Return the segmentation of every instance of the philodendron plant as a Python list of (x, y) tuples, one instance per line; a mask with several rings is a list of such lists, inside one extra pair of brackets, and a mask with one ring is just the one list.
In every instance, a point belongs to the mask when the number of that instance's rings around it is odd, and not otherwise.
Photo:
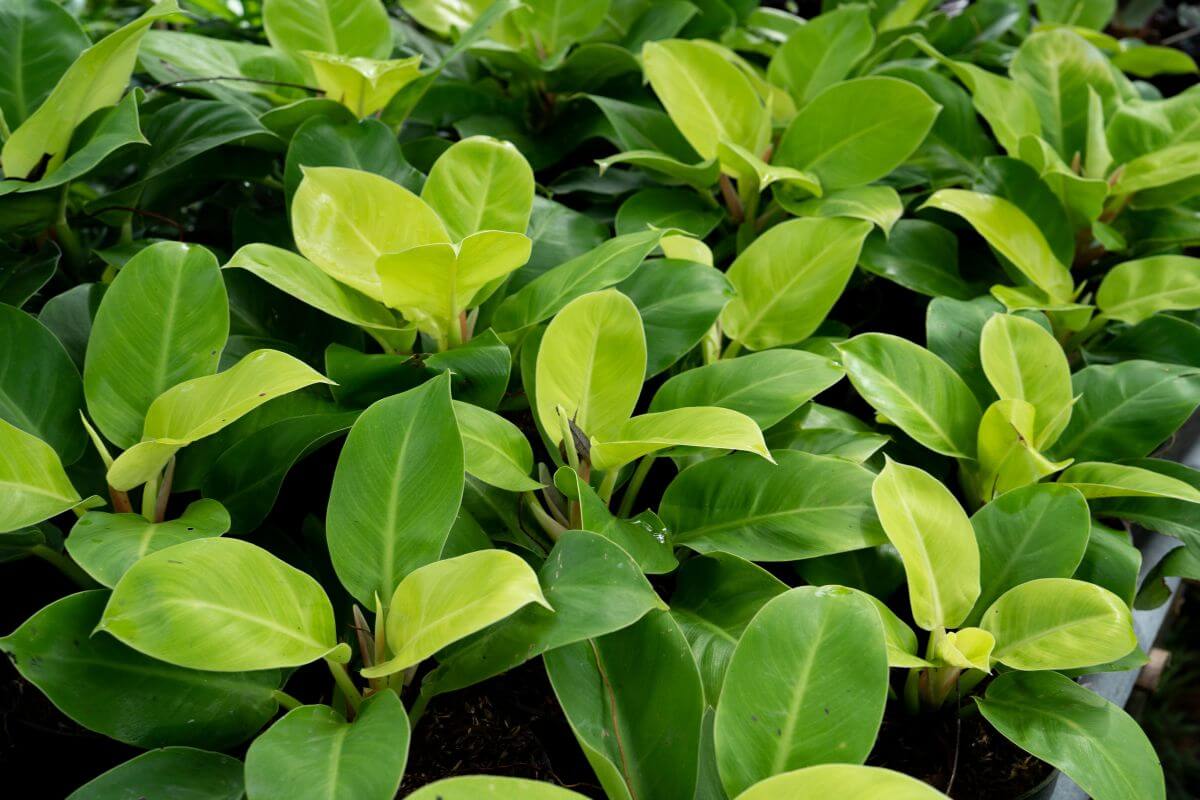
[[(1140, 26), (1111, 2), (828, 2), (810, 19), (750, 0), (399, 0), (59, 4), (53, 0), (0, 0), (0, 447), (0, 581), (9, 592), (0, 647), (30, 689), (5, 721), (17, 781), (48, 730), (38, 691), (72, 724), (145, 752), (94, 778), (73, 772), (90, 737), (54, 740), (63, 768), (36, 777), (46, 796), (125, 798), (416, 800), (759, 800), (821, 796), (899, 800), (1025, 795), (1059, 770), (1097, 800), (1166, 800), (1167, 779), (1138, 721), (1076, 679), (1143, 665), (1149, 645), (1133, 615), (1166, 602), (1177, 577), (1200, 578), (1200, 472), (1169, 447), (1200, 404), (1200, 180), (1200, 91), (1172, 91), (1197, 67), (1183, 51), (1122, 37)], [(977, 746), (942, 751), (940, 735), (898, 743), (905, 730), (975, 730)], [(1182, 543), (1158, 564), (1142, 564), (1146, 530)], [(514, 733), (547, 729), (567, 740), (551, 747)], [(528, 779), (591, 773), (567, 788)]]

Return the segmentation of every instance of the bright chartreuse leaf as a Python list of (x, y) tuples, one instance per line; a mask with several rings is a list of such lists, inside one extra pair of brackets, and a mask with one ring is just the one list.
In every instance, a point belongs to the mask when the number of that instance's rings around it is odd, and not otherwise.
[(1059, 476), (1059, 482), (1076, 488), (1089, 498), (1138, 497), (1171, 499), (1200, 504), (1200, 491), (1183, 480), (1140, 467), (1124, 464), (1093, 462), (1076, 463)]
[(646, 344), (640, 317), (634, 303), (614, 289), (585, 295), (567, 304), (555, 317), (547, 328), (537, 355), (536, 370), (536, 410), (543, 429), (555, 445), (563, 440), (563, 425), (557, 409), (561, 408), (567, 419), (587, 435), (602, 441), (612, 439), (632, 413), (640, 393), (645, 372)]
[(718, 407), (688, 407), (639, 415), (626, 420), (611, 432), (610, 436), (601, 441), (593, 440), (590, 453), (593, 466), (602, 470), (613, 470), (651, 453), (676, 446), (748, 451), (773, 461), (764, 441), (760, 428), (751, 418), (737, 411)]
[(307, 705), (293, 709), (256, 738), (246, 753), (246, 793), (249, 800), (391, 800), (397, 793), (408, 756), (409, 721), (403, 705), (394, 691), (385, 689), (365, 699), (351, 723), (328, 705)]
[(117, 583), (97, 628), (148, 656), (180, 666), (217, 672), (226, 672), (299, 666), (324, 657), (344, 662), (349, 658), (349, 646), (337, 642), (332, 605), (318, 581), (255, 545), (239, 540), (219, 537), (193, 540), (158, 551), (137, 561)]
[[(451, 242), (438, 215), (416, 195), (389, 179), (363, 171), (338, 167), (314, 167), (303, 169), (303, 178), (293, 198), (291, 216), (293, 233), (299, 252), (333, 278), (378, 301), (384, 301), (383, 289), (374, 267), (382, 254), (400, 252), (418, 246)], [(395, 224), (396, 219), (404, 219), (405, 225)]]
[(999, 677), (976, 702), (983, 716), (1003, 735), (1018, 746), (1061, 770), (1095, 800), (1164, 800), (1166, 796), (1162, 768), (1152, 745), (1135, 721), (1119, 707), (1065, 676), (1048, 671), (1031, 673), (1013, 672)]
[(860, 335), (837, 346), (849, 379), (859, 393), (879, 414), (920, 443), (939, 453), (959, 458), (973, 458), (976, 450), (976, 435), (982, 412), (972, 392), (953, 369), (933, 353), (907, 340), (889, 334), (869, 333)]
[(1105, 275), (1096, 295), (1096, 305), (1106, 317), (1135, 325), (1159, 312), (1200, 308), (1200, 259), (1176, 255), (1162, 255), (1124, 262), (1116, 266)]
[(82, 52), (62, 75), (44, 101), (6, 140), (0, 152), (0, 163), (7, 177), (37, 180), (52, 173), (63, 163), (76, 128), (95, 111), (115, 104), (124, 93), (134, 67), (141, 38), (153, 23), (180, 11), (175, 0), (161, 0), (141, 16), (109, 34)]
[(44, 693), (62, 711), (81, 725), (117, 740), (145, 748), (179, 745), (225, 748), (239, 743), (255, 733), (278, 711), (273, 694), (281, 682), (280, 670), (214, 673), (177, 667), (138, 653), (107, 634), (94, 632), (109, 596), (108, 591), (88, 591), (70, 595), (45, 606), (9, 636), (0, 639), (0, 650), (10, 655), (21, 675)]
[(997, 314), (991, 317), (981, 330), (980, 353), (983, 371), (1000, 399), (1026, 401), (1034, 410), (1032, 447), (1041, 449), (1053, 444), (1069, 422), (1073, 400), (1070, 371), (1066, 356), (1054, 336), (1041, 325), (1023, 317)]
[(335, 100), (348, 108), (360, 119), (364, 119), (384, 109), (396, 94), (419, 77), (420, 56), (391, 60), (381, 60), (332, 54), (323, 52), (303, 51), (303, 55), (315, 75), (317, 84), (328, 98)]
[(491, 549), (430, 563), (411, 572), (398, 585), (389, 603), (386, 622), (387, 642), (393, 655), (386, 661), (362, 671), (365, 677), (379, 677), (395, 673), (417, 664), (450, 644), (506, 618), (530, 603), (537, 603), (553, 611), (542, 592), (537, 575), (523, 559), (507, 551)]
[(866, 6), (848, 5), (819, 15), (793, 31), (771, 59), (767, 75), (771, 81), (784, 87), (799, 104), (803, 105), (829, 86), (846, 78), (856, 65), (870, 52), (875, 40), (875, 32), (871, 24), (869, 10)]
[(717, 158), (719, 142), (728, 141), (758, 155), (764, 151), (771, 131), (770, 116), (749, 78), (717, 48), (709, 47), (700, 42), (674, 39), (647, 43), (641, 51), (646, 77), (679, 130), (703, 159)]
[(790, 197), (784, 191), (777, 198), (788, 211), (799, 216), (828, 217), (844, 217), (868, 221), (877, 226), (884, 236), (889, 236), (891, 230), (904, 213), (904, 205), (897, 191), (889, 186), (871, 185), (836, 190), (822, 196), (800, 200)]
[(529, 442), (519, 428), (498, 414), (476, 406), (456, 400), (452, 404), (462, 438), (466, 472), (491, 485), (517, 493), (539, 489), (541, 484), (529, 477), (535, 461)]
[(156, 398), (147, 411), (141, 440), (116, 459), (108, 470), (108, 483), (115, 488), (127, 490), (153, 479), (177, 451), (194, 441), (216, 433), (247, 413), (275, 398), (317, 383), (331, 383), (325, 377), (294, 357), (274, 350), (259, 350), (249, 354), (228, 370), (217, 374), (196, 378), (174, 386)]
[(980, 592), (979, 551), (970, 521), (956, 499), (943, 484), (923, 470), (889, 460), (872, 485), (873, 504), (888, 538), (900, 553), (908, 580), (909, 596), (915, 622), (926, 630), (959, 625), (969, 614)]
[(361, 603), (373, 609), (376, 595), (386, 603), (406, 574), (439, 558), (460, 506), (464, 483), (464, 450), (450, 395), (449, 375), (427, 381), (414, 389), (382, 399), (365, 410), (355, 423), (340, 454), (332, 483), (327, 518), (328, 543), (334, 569), (345, 588)]
[(1070, 459), (1059, 462), (1051, 462), (1031, 444), (1036, 441), (1036, 408), (1022, 399), (1010, 398), (996, 401), (989, 406), (981, 418), (977, 441), (977, 468), (965, 471), (964, 482), (977, 501), (985, 502), (1000, 494), (1033, 483), (1069, 465)]
[(335, 55), (381, 59), (390, 56), (393, 46), (391, 24), (383, 3), (379, 0), (265, 0), (262, 7), (263, 27), (272, 47), (295, 54), (308, 50)]
[(862, 763), (874, 745), (888, 692), (888, 665), (882, 625), (875, 609), (862, 594), (842, 587), (805, 587), (793, 589), (767, 602), (746, 628), (731, 657), (717, 709), (714, 728), (717, 764), (725, 790), (733, 797), (759, 781), (786, 771), (831, 762)]
[(773, 162), (815, 174), (826, 191), (865, 185), (886, 176), (903, 163), (925, 139), (941, 109), (926, 93), (914, 84), (897, 78), (872, 76), (832, 84), (815, 96), (792, 120), (779, 143)]
[(986, 672), (991, 672), (992, 654), (996, 641), (990, 632), (975, 627), (965, 627), (958, 630), (944, 633), (935, 631), (931, 658), (941, 665), (963, 669), (974, 669)]
[(103, 296), (89, 335), (83, 377), (89, 414), (101, 433), (114, 444), (126, 449), (139, 441), (148, 409), (158, 396), (179, 383), (215, 373), (229, 330), (228, 298), (215, 257), (202, 247), (170, 242), (151, 244), (128, 261)]
[(788, 561), (861, 549), (883, 543), (886, 539), (871, 503), (872, 473), (863, 467), (841, 458), (787, 450), (774, 452), (777, 465), (751, 454), (738, 454), (700, 462), (681, 472), (666, 489), (658, 512), (673, 533), (675, 543), (704, 553), (725, 552), (753, 561)]
[(759, 782), (737, 796), (736, 800), (778, 800), (785, 797), (838, 797), (847, 800), (871, 800), (885, 797), (889, 800), (947, 800), (946, 796), (925, 783), (902, 773), (882, 768), (845, 764), (822, 764), (779, 774)]
[(1036, 5), (1038, 17), (1042, 22), (1060, 24), (1101, 31), (1107, 26), (1116, 9), (1116, 0), (1037, 0)]
[(801, 341), (815, 332), (843, 291), (852, 273), (863, 243), (872, 227), (867, 222), (838, 218), (808, 218), (788, 221), (772, 228), (754, 241), (734, 262), (726, 273), (737, 294), (721, 313), (721, 325), (730, 338), (756, 351)]
[(127, 570), (143, 556), (183, 542), (222, 535), (230, 529), (230, 515), (218, 501), (210, 499), (201, 499), (190, 503), (179, 518), (157, 523), (151, 522), (139, 515), (129, 513), (115, 514), (90, 510), (76, 522), (66, 540), (67, 553), (91, 576), (104, 586), (114, 587)]
[(61, 461), (53, 448), (38, 438), (0, 419), (0, 483), (6, 500), (0, 507), (0, 532), (14, 531), (43, 521), (79, 505), (81, 498), (64, 471)]
[(1068, 578), (1041, 578), (1017, 585), (1000, 596), (983, 615), (980, 626), (995, 637), (996, 643), (993, 658), (1011, 668), (1030, 671), (1076, 669), (1114, 661), (1138, 646), (1130, 611), (1124, 601), (1108, 590), (1094, 584)]
[(926, 202), (924, 207), (932, 207), (961, 216), (998, 252), (1006, 258), (1035, 286), (1043, 291), (1054, 301), (1065, 302), (1072, 299), (1073, 283), (1069, 270), (1058, 260), (1037, 224), (1015, 205), (1001, 197), (957, 189), (943, 189), (934, 193)]
[(556, 785), (520, 778), (485, 775), (446, 778), (426, 785), (406, 796), (406, 800), (518, 800), (583, 800), (584, 796)]
[(476, 136), (461, 140), (450, 146), (435, 162), (421, 191), (421, 199), (437, 213), (453, 241), (457, 242), (482, 231), (503, 231), (524, 235), (529, 225), (534, 194), (534, 176), (528, 163), (519, 150), (511, 143), (484, 136)]

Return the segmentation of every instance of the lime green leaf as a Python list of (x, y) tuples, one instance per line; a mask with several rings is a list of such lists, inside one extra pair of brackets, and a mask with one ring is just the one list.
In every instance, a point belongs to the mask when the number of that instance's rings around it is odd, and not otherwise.
[[(1129, 194), (1168, 185), (1200, 174), (1200, 143), (1189, 142), (1183, 144), (1167, 147), (1141, 156), (1125, 164), (1116, 177), (1112, 190), (1113, 194)], [(1188, 191), (1188, 196), (1194, 192)]]
[(863, 243), (871, 229), (871, 224), (856, 220), (808, 218), (788, 221), (770, 229), (751, 244), (734, 262), (727, 274), (737, 294), (721, 313), (721, 324), (730, 338), (756, 350), (795, 343), (809, 337), (825, 318), (844, 289), (852, 273)]
[(980, 626), (996, 637), (995, 660), (1015, 669), (1030, 671), (1076, 669), (1114, 661), (1130, 652), (1138, 644), (1129, 607), (1113, 593), (1092, 583), (1066, 578), (1043, 578), (1020, 584), (1001, 595), (984, 614)]
[(970, 521), (956, 499), (937, 479), (920, 469), (889, 460), (874, 482), (872, 492), (875, 507), (888, 538), (900, 553), (905, 569), (914, 619), (919, 626), (927, 630), (958, 626), (969, 614), (980, 592), (979, 551)]
[(811, 198), (798, 201), (784, 193), (776, 198), (790, 212), (800, 216), (825, 217), (843, 217), (865, 220), (879, 227), (885, 236), (890, 235), (891, 229), (903, 214), (904, 205), (898, 193), (892, 187), (874, 185), (847, 188), (831, 192), (821, 197)]
[(1001, 676), (988, 687), (985, 697), (976, 701), (983, 716), (1007, 738), (1023, 749), (1060, 769), (1080, 786), (1087, 795), (1100, 800), (1166, 800), (1162, 768), (1153, 747), (1137, 723), (1116, 705), (1062, 675), (1051, 672), (1022, 673), (1013, 672)]
[(1146, 469), (1129, 465), (1094, 462), (1084, 462), (1070, 467), (1059, 478), (1059, 482), (1076, 488), (1089, 498), (1132, 497), (1165, 498), (1200, 503), (1200, 490), (1181, 480)]
[[(381, 255), (435, 243), (448, 243), (450, 239), (436, 213), (417, 196), (387, 178), (362, 171), (337, 167), (316, 167), (303, 169), (304, 176), (293, 198), (291, 216), (293, 232), (299, 251), (327, 274), (378, 301), (384, 301), (383, 291), (375, 266)], [(396, 219), (404, 219), (405, 225), (396, 224)]]
[(690, 407), (640, 415), (627, 420), (613, 431), (611, 438), (593, 442), (591, 449), (592, 465), (601, 470), (616, 469), (642, 456), (671, 447), (680, 446), (749, 451), (773, 461), (765, 445), (760, 428), (751, 418), (737, 411), (718, 407)]
[(992, 654), (995, 644), (995, 640), (992, 634), (979, 628), (968, 627), (945, 633), (934, 631), (934, 656), (939, 664), (964, 669), (976, 669), (985, 672), (991, 672)]
[(97, 629), (109, 633), (136, 650), (168, 663), (195, 669), (224, 672), (299, 666), (323, 657), (349, 660), (349, 646), (337, 643), (332, 605), (318, 582), (259, 547), (244, 541), (221, 537), (198, 539), (164, 549), (138, 560), (116, 585)]
[(849, 80), (829, 86), (802, 108), (785, 131), (774, 159), (776, 163), (814, 173), (827, 191), (865, 185), (886, 176), (907, 159), (925, 138), (942, 108), (915, 84), (897, 78), (876, 76)]
[(446, 778), (427, 785), (408, 795), (405, 800), (585, 800), (585, 796), (555, 785), (519, 778), (483, 775)]
[(507, 617), (530, 603), (537, 603), (553, 611), (543, 595), (536, 573), (517, 555), (501, 550), (484, 550), (436, 562), (416, 569), (401, 581), (391, 599), (386, 621), (387, 642), (394, 655), (387, 661), (362, 671), (367, 678), (379, 677), (397, 672), (419, 663), (444, 647)]
[(389, 600), (401, 579), (417, 568), (438, 559), (459, 510), (464, 484), (463, 444), (451, 402), (449, 375), (443, 375), (408, 391), (382, 399), (363, 412), (354, 425), (340, 454), (332, 485), (327, 516), (328, 542), (333, 565), (341, 582), (356, 599), (373, 609), (376, 597)]
[(482, 231), (505, 231), (518, 234), (525, 234), (529, 224), (534, 194), (534, 178), (531, 168), (521, 152), (511, 143), (484, 136), (476, 136), (459, 141), (447, 149), (435, 162), (422, 189), (421, 197), (440, 217), (453, 241), (457, 242)]
[(725, 790), (732, 797), (761, 780), (788, 770), (834, 761), (854, 763), (865, 760), (875, 742), (888, 692), (888, 663), (881, 621), (872, 604), (854, 590), (832, 586), (795, 588), (767, 602), (746, 628), (733, 654), (718, 704), (714, 729), (717, 764)]
[(731, 142), (723, 140), (718, 143), (718, 152), (721, 164), (741, 182), (747, 183), (760, 193), (776, 183), (782, 188), (791, 188), (799, 191), (804, 195), (822, 196), (822, 187), (820, 181), (815, 174), (791, 167), (768, 164), (747, 149)]
[(272, 47), (295, 54), (307, 50), (343, 56), (358, 56), (377, 59), (389, 57), (393, 47), (390, 20), (381, 0), (265, 0), (262, 7), (263, 26)]
[(1018, 270), (1036, 286), (1048, 294), (1052, 300), (1067, 302), (1071, 300), (1073, 285), (1069, 271), (1056, 257), (1038, 226), (1016, 206), (1001, 197), (956, 189), (944, 189), (932, 194), (923, 207), (937, 208), (963, 217), (996, 250), (1015, 265)]
[(14, 531), (41, 522), (78, 505), (82, 501), (65, 473), (58, 456), (50, 445), (0, 418), (0, 485), (3, 489), (5, 500), (0, 506), (0, 532)]
[(536, 490), (543, 485), (529, 477), (534, 461), (531, 445), (519, 428), (501, 416), (485, 409), (459, 401), (452, 402), (459, 429), (462, 436), (466, 471), (488, 484), (510, 491), (518, 492)]
[(423, 26), (442, 36), (448, 36), (453, 32), (462, 33), (474, 23), (489, 6), (493, 5), (493, 0), (462, 0), (458, 2), (447, 2), (443, 0), (402, 0), (399, 4), (403, 10)]
[(270, 400), (316, 383), (332, 383), (295, 357), (273, 350), (260, 350), (249, 354), (225, 372), (190, 380), (169, 389), (156, 399), (147, 411), (142, 440), (117, 458), (107, 472), (109, 484), (115, 488), (127, 490), (151, 480), (177, 451), (196, 440), (213, 434)]
[(736, 800), (777, 800), (784, 797), (840, 797), (849, 800), (867, 800), (871, 798), (886, 798), (890, 800), (947, 800), (946, 796), (925, 783), (901, 773), (877, 767), (840, 764), (825, 764), (780, 774), (758, 783), (737, 796)]
[(1036, 0), (1037, 17), (1043, 22), (1056, 23), (1101, 31), (1107, 26), (1116, 9), (1116, 0)]
[(66, 541), (67, 552), (90, 575), (104, 586), (113, 587), (133, 564), (146, 555), (186, 541), (219, 536), (228, 531), (231, 523), (230, 515), (220, 503), (211, 499), (202, 499), (190, 503), (179, 518), (155, 524), (136, 514), (113, 514), (91, 510), (77, 521)]
[(870, 21), (870, 11), (867, 7), (851, 5), (837, 8), (814, 17), (791, 33), (769, 62), (768, 76), (772, 82), (784, 87), (799, 104), (807, 103), (827, 87), (848, 77), (853, 67), (869, 53), (875, 41), (875, 33)]
[(1096, 295), (1096, 305), (1105, 316), (1135, 325), (1161, 311), (1200, 309), (1200, 259), (1176, 255), (1162, 255), (1120, 263), (1106, 274)]
[(1037, 481), (1069, 465), (1070, 459), (1060, 462), (1051, 462), (1033, 446), (1036, 411), (1031, 404), (1019, 399), (1012, 398), (997, 401), (989, 406), (981, 419), (977, 443), (978, 472), (973, 489), (977, 498), (985, 502), (996, 496)]
[(408, 718), (403, 705), (394, 691), (386, 689), (372, 695), (364, 701), (351, 724), (328, 705), (308, 705), (293, 709), (256, 738), (246, 753), (245, 773), (247, 796), (256, 800), (275, 800), (303, 798), (322, 798), (326, 800), (392, 800), (398, 791), (407, 759), (410, 730)]
[(178, 383), (215, 373), (230, 327), (227, 294), (215, 257), (202, 247), (166, 242), (148, 246), (127, 262), (104, 295), (91, 328), (83, 374), (85, 395), (90, 416), (107, 439), (121, 448), (131, 447), (139, 440), (148, 408), (158, 396)]
[(536, 410), (543, 428), (554, 444), (562, 442), (563, 428), (557, 409), (561, 407), (567, 418), (586, 434), (602, 441), (614, 438), (620, 427), (631, 415), (641, 390), (646, 361), (646, 344), (640, 316), (633, 302), (614, 289), (585, 295), (571, 302), (558, 313), (547, 328), (538, 353), (536, 367)]
[(1022, 400), (1031, 405), (1036, 413), (1033, 426), (1032, 446), (1039, 449), (1047, 447), (1055, 441), (1068, 424), (1073, 403), (1070, 370), (1065, 354), (1053, 335), (1035, 321), (1013, 315), (994, 315), (983, 327), (980, 345), (982, 367), (991, 385), (1002, 400)]
[(887, 334), (864, 334), (838, 345), (848, 377), (860, 395), (891, 423), (896, 425), (920, 443), (939, 453), (960, 458), (973, 458), (976, 450), (976, 433), (982, 414), (975, 396), (953, 369), (931, 352), (909, 341)]
[(303, 54), (315, 74), (318, 86), (325, 92), (325, 96), (343, 104), (362, 120), (385, 108), (394, 96), (407, 85), (419, 77), (420, 56), (391, 60), (378, 60), (369, 58), (345, 56), (305, 50)]
[(134, 67), (141, 38), (150, 26), (162, 18), (178, 12), (179, 8), (175, 0), (161, 0), (140, 17), (103, 38), (84, 51), (64, 73), (46, 99), (6, 140), (0, 153), (0, 161), (7, 176), (35, 179), (51, 174), (64, 162), (75, 129), (95, 111), (116, 103), (124, 93)]

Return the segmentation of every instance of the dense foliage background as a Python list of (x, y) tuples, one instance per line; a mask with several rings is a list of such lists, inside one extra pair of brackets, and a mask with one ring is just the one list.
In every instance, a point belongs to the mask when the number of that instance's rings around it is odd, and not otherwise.
[[(1200, 472), (1176, 460), (1200, 394), (1200, 146), (1196, 5), (1102, 0), (757, 3), (752, 0), (329, 0), (106, 2), (0, 0), (0, 558), (6, 655), (0, 764), (39, 796), (83, 798), (571, 798), (1033, 798), (1060, 770), (1099, 800), (1188, 797), (1187, 780), (1165, 779), (1150, 739), (1127, 713), (1075, 682), (1082, 675), (1144, 665), (1131, 615), (1167, 602), (1166, 578), (1200, 578)], [(1180, 540), (1160, 564), (1142, 564), (1146, 530)], [(1146, 726), (1161, 747), (1176, 722), (1164, 708)]]

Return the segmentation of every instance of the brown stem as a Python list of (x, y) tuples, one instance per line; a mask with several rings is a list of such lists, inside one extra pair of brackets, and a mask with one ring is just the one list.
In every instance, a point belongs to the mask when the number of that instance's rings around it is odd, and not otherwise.
[(728, 175), (722, 173), (719, 178), (719, 185), (722, 196), (727, 207), (732, 221), (736, 224), (741, 224), (744, 220), (745, 212), (740, 199)]

